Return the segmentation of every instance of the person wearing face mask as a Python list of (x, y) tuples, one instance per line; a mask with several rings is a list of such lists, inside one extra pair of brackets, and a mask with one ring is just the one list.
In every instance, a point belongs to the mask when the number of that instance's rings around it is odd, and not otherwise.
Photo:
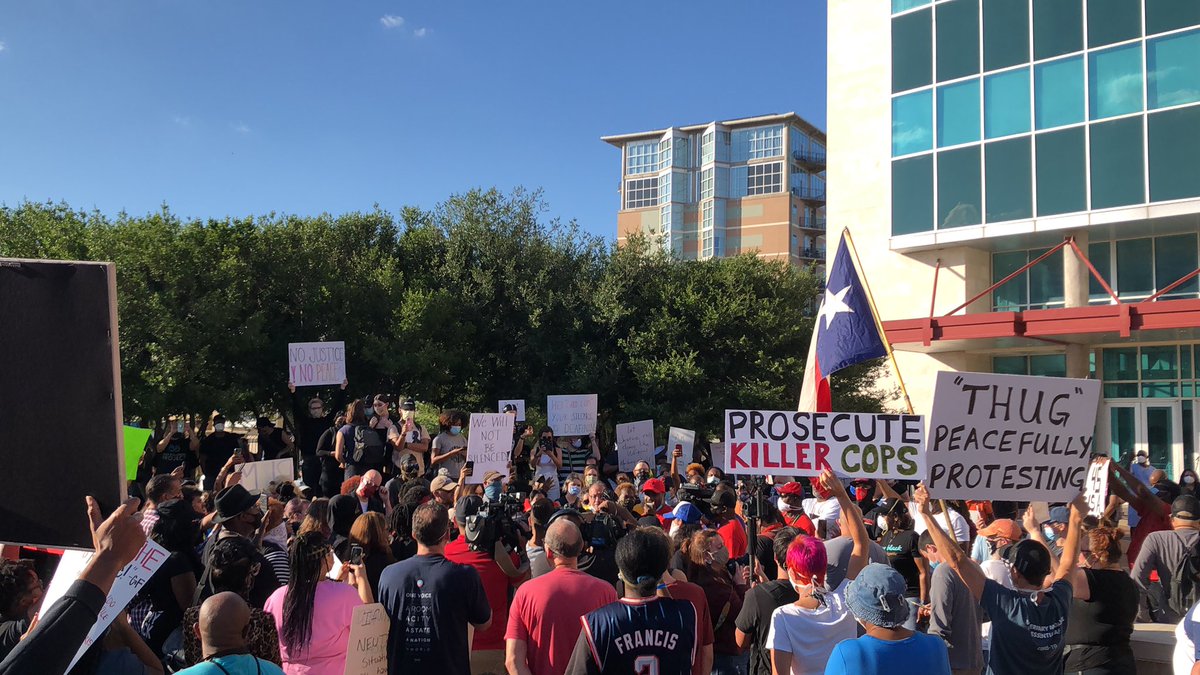
[(1196, 496), (1200, 495), (1200, 485), (1197, 481), (1197, 475), (1192, 469), (1185, 469), (1180, 475), (1178, 484), (1180, 496), (1187, 495)]
[(212, 432), (204, 436), (199, 445), (200, 466), (203, 472), (203, 489), (209, 491), (214, 489), (215, 479), (221, 468), (239, 448), (239, 437), (226, 431), (227, 422), (225, 417), (219, 413), (215, 413), (211, 420)]
[(1023, 538), (1023, 532), (1020, 526), (1016, 521), (1006, 518), (998, 518), (986, 527), (979, 531), (979, 536), (985, 543), (986, 558), (982, 561), (978, 561), (982, 570), (987, 577), (1011, 589), (1011, 581), (1007, 567), (1002, 557), (1002, 552), (1010, 545), (1019, 541)]
[(189, 424), (181, 417), (170, 416), (161, 439), (152, 446), (152, 450), (144, 460), (151, 466), (153, 475), (169, 474), (182, 466), (184, 476), (191, 476), (199, 462), (198, 453), (200, 446), (200, 441)]
[(723, 470), (718, 467), (712, 467), (708, 469), (706, 477), (706, 483), (710, 488), (714, 488), (725, 480), (725, 475)]
[(634, 468), (633, 479), (635, 488), (640, 491), (645, 482), (652, 478), (650, 464), (644, 461), (638, 461)]
[(1055, 561), (1061, 557), (1070, 515), (1069, 508), (1061, 506), (1049, 509), (1049, 519), (1041, 523), (1037, 523), (1032, 506), (1026, 510), (1023, 522), (1024, 526), (1029, 534), (1030, 538), (1040, 542), (1048, 548)]
[(921, 555), (930, 567), (926, 610), (929, 614), (929, 634), (943, 639), (948, 648), (950, 668), (954, 674), (979, 673), (983, 666), (982, 619), (978, 609), (978, 604), (965, 583), (949, 565), (943, 564), (947, 558), (934, 539), (932, 533), (927, 530), (920, 537), (918, 545)]
[(593, 432), (589, 437), (578, 436), (562, 439), (560, 461), (558, 472), (560, 482), (565, 482), (566, 477), (572, 474), (582, 474), (590, 457), (599, 461), (598, 443)]
[(288, 387), (292, 404), (296, 444), (299, 453), (301, 475), (306, 486), (319, 486), (322, 465), (316, 451), (321, 435), (333, 425), (336, 414), (344, 406), (348, 381), (344, 380), (335, 393), (330, 406), (319, 397), (306, 397), (299, 392), (294, 382), (288, 381)]
[(582, 480), (580, 476), (576, 474), (571, 474), (566, 479), (564, 483), (564, 493), (562, 496), (562, 504), (563, 508), (569, 508), (581, 511), (583, 510), (582, 498)]
[(504, 491), (503, 475), (496, 471), (492, 470), (485, 473), (483, 479), (484, 498), (489, 502), (499, 502)]
[(805, 492), (802, 482), (794, 481), (777, 486), (776, 490), (779, 495), (777, 506), (786, 525), (800, 530), (810, 536), (816, 536), (816, 526), (805, 512), (803, 506)]
[(697, 486), (701, 486), (705, 485), (705, 469), (703, 465), (696, 462), (688, 464), (685, 473), (687, 482), (692, 485)]
[(431, 461), (431, 466), (440, 472), (444, 468), (449, 476), (457, 477), (466, 460), (467, 439), (463, 432), (463, 428), (467, 421), (467, 417), (463, 412), (456, 410), (446, 410), (439, 417), (439, 423), (440, 433), (432, 440)]
[(814, 497), (802, 500), (803, 511), (809, 516), (820, 532), (822, 527), (820, 523), (824, 521), (826, 530), (832, 530), (832, 526), (837, 522), (841, 513), (841, 507), (830, 491), (822, 486), (818, 480), (809, 478)]
[(384, 498), (382, 490), (383, 479), (381, 474), (373, 469), (366, 472), (355, 489), (355, 495), (358, 500), (360, 513), (374, 512), (386, 515), (390, 513), (391, 507), (390, 500)]
[[(1138, 481), (1146, 486), (1151, 486), (1151, 477), (1155, 470), (1155, 468), (1150, 462), (1148, 454), (1145, 450), (1137, 450), (1129, 467), (1129, 473)], [(1131, 503), (1127, 516), (1128, 523), (1131, 528), (1136, 528), (1140, 520), (1141, 514)]]
[(400, 473), (399, 469), (409, 462), (415, 461), (417, 466), (417, 475), (424, 475), (428, 464), (428, 454), (430, 447), (430, 438), (424, 427), (417, 422), (415, 417), (416, 405), (414, 399), (407, 399), (401, 406), (401, 419), (393, 428), (390, 433), (389, 440), (395, 449), (392, 459), (396, 475)]
[(1115, 528), (1097, 527), (1086, 532), (1088, 550), (1083, 552), (1084, 566), (1073, 571), (1071, 578), (1073, 598), (1067, 626), (1064, 668), (1067, 673), (1085, 672), (1091, 675), (1135, 675), (1137, 669), (1130, 641), (1140, 599), (1139, 588), (1122, 567), (1121, 531)]
[(547, 496), (553, 501), (560, 501), (562, 497), (560, 487), (560, 483), (557, 479), (559, 468), (563, 465), (562, 452), (556, 442), (553, 431), (550, 427), (543, 427), (539, 433), (537, 443), (531, 454), (530, 462), (534, 472), (534, 482), (537, 483), (538, 479), (543, 479)]
[(617, 485), (615, 492), (617, 499), (617, 503), (619, 504), (631, 513), (635, 513), (638, 506), (637, 490), (632, 483), (621, 483)]
[(720, 485), (709, 500), (712, 516), (717, 532), (721, 537), (730, 556), (735, 559), (742, 559), (748, 551), (748, 539), (745, 521), (736, 512), (737, 496), (733, 489), (726, 485)]
[(735, 620), (741, 611), (750, 576), (749, 567), (737, 565), (732, 575), (727, 568), (730, 558), (730, 553), (721, 537), (711, 530), (702, 530), (693, 534), (682, 551), (685, 559), (684, 571), (689, 581), (701, 587), (707, 599), (714, 633), (712, 674), (721, 675), (736, 675), (745, 672), (749, 655), (742, 656), (736, 640)]

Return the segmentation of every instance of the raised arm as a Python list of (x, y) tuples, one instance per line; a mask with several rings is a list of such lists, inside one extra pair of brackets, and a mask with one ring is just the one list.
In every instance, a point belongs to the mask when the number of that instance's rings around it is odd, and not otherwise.
[(855, 579), (857, 575), (869, 562), (870, 541), (863, 520), (862, 514), (855, 503), (851, 500), (842, 483), (828, 468), (821, 475), (819, 479), (820, 484), (836, 498), (847, 521), (850, 525), (850, 534), (853, 544), (852, 552), (849, 562), (845, 579), (849, 581)]
[(1077, 566), (1083, 518), (1088, 514), (1088, 505), (1082, 493), (1079, 493), (1071, 503), (1067, 537), (1054, 579), (1056, 582), (1069, 577)]
[(981, 598), (984, 588), (986, 577), (977, 563), (970, 558), (946, 532), (933, 516), (928, 492), (922, 482), (914, 493), (914, 498), (920, 510), (921, 515), (939, 551), (944, 557), (947, 563), (961, 578), (977, 602)]

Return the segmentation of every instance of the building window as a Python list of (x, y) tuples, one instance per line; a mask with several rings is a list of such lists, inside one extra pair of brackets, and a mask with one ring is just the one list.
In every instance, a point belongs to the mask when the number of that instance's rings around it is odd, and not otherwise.
[(1083, 48), (1083, 27), (1082, 0), (1033, 0), (1034, 59), (1038, 60), (1079, 51)]
[(688, 168), (691, 164), (690, 139), (687, 137), (678, 137), (673, 140), (674, 148), (674, 166), (678, 168)]
[(1146, 20), (1146, 33), (1149, 35), (1200, 24), (1200, 3), (1192, 2), (1185, 0), (1146, 0), (1145, 4)]
[(986, 222), (997, 222), (1032, 218), (1032, 187), (1031, 140), (1026, 136), (986, 144), (984, 149), (985, 167)]
[(776, 193), (782, 191), (783, 162), (772, 162), (747, 166), (746, 195), (756, 195)]
[(1075, 127), (1038, 135), (1035, 142), (1037, 214), (1043, 216), (1082, 211), (1086, 209), (1085, 148), (1083, 127)]
[(984, 80), (984, 115), (985, 137), (989, 139), (1027, 132), (1030, 130), (1030, 89), (1028, 68), (1020, 68), (988, 76)]
[[(1063, 273), (1061, 258), (1056, 254), (1042, 261), (993, 291), (993, 311), (1019, 311), (1064, 306)], [(995, 253), (992, 257), (992, 283), (998, 282), (1045, 253), (1050, 249), (1033, 249), (1035, 250)]]
[(1143, 151), (1143, 120), (1140, 115), (1092, 125), (1090, 132), (1091, 208), (1098, 209), (1144, 203), (1145, 199)]
[(672, 172), (667, 172), (660, 175), (660, 186), (658, 204), (666, 204), (672, 201)]
[(1089, 119), (1099, 119), (1136, 112), (1142, 110), (1142, 45), (1138, 43), (1089, 54)]
[(1044, 129), (1082, 122), (1084, 118), (1084, 82), (1082, 57), (1076, 56), (1052, 62), (1037, 64), (1035, 68), (1035, 121), (1037, 129)]
[(891, 0), (892, 12), (896, 13), (917, 7), (929, 4), (932, 0)]
[(1105, 348), (1101, 353), (1103, 392), (1104, 398), (1169, 398), (1198, 396), (1193, 368), (1200, 346), (1189, 344), (1176, 345), (1160, 345), (1137, 347)]
[(933, 227), (934, 219), (933, 196), (933, 155), (927, 154), (895, 161), (892, 165), (892, 235), (899, 235), (930, 231)]
[(1147, 91), (1149, 108), (1154, 109), (1200, 101), (1200, 31), (1191, 31), (1162, 38), (1147, 41)]
[(657, 170), (658, 162), (658, 143), (653, 141), (626, 144), (626, 173), (631, 175), (651, 173)]
[(1098, 47), (1141, 37), (1142, 0), (1087, 0), (1088, 47)]
[(983, 0), (983, 49), (984, 71), (990, 71), (1029, 62), (1029, 15), (1028, 4), (1022, 0)]
[(933, 141), (932, 118), (932, 90), (926, 90), (892, 98), (892, 155), (898, 156), (931, 150)]
[[(1197, 252), (1197, 234), (1183, 234), (1181, 235), (1157, 237), (1154, 240), (1155, 268), (1155, 282), (1156, 290), (1164, 289), (1199, 267)], [(1166, 298), (1185, 297), (1194, 297), (1200, 289), (1200, 280), (1194, 277), (1162, 296)]]
[(936, 27), (937, 31), (936, 48), (937, 61), (936, 66), (938, 82), (959, 78), (979, 72), (979, 17), (980, 5), (979, 0), (951, 0), (936, 6)]
[[(1142, 299), (1165, 289), (1200, 266), (1200, 254), (1197, 233), (1090, 243), (1088, 250), (1089, 260), (1122, 300)], [(1162, 296), (1166, 298), (1195, 298), (1200, 292), (1200, 281), (1193, 277)], [(1092, 304), (1109, 304), (1111, 298), (1093, 278), (1089, 287), (1089, 296)]]
[(672, 156), (672, 146), (671, 139), (668, 138), (659, 142), (659, 162), (658, 169), (663, 170), (668, 168), (671, 166)]
[(980, 110), (979, 79), (973, 79), (937, 88), (937, 147), (944, 147), (978, 141), (980, 137)]
[(1065, 354), (1047, 354), (1045, 355), (1017, 356), (999, 356), (993, 357), (993, 373), (1002, 374), (1047, 376), (1048, 377), (1066, 377), (1066, 359)]
[(658, 177), (653, 177), (627, 180), (625, 193), (626, 209), (642, 208), (657, 205), (658, 201)]
[(932, 81), (932, 10), (927, 9), (896, 17), (892, 22), (892, 89), (893, 93), (929, 85)]
[(980, 147), (976, 145), (964, 148), (939, 152), (937, 157), (938, 217), (939, 228), (967, 226), (980, 224), (982, 215), (981, 178), (981, 166)]
[(734, 138), (735, 152), (734, 161), (739, 162), (750, 160), (777, 157), (783, 155), (783, 126), (778, 126), (766, 127), (741, 130), (734, 132)]
[(701, 164), (706, 164), (714, 161), (714, 131), (707, 131), (702, 135), (701, 146)]
[(700, 180), (700, 192), (699, 199), (705, 199), (710, 198), (714, 196), (714, 180), (715, 168), (709, 168), (701, 171)]
[(1150, 195), (1151, 201), (1163, 201), (1200, 196), (1200, 162), (1196, 162), (1200, 154), (1200, 107), (1193, 106), (1154, 113), (1148, 116), (1148, 128)]

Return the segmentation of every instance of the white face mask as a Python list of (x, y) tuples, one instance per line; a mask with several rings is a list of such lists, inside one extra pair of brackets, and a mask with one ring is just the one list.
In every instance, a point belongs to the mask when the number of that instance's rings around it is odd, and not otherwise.
[(886, 517), (881, 515), (877, 517), (877, 525), (880, 530), (885, 532), (888, 530)]
[(1183, 477), (1183, 482), (1186, 484), (1193, 484), (1195, 481), (1195, 477), (1190, 475)]
[(225, 423), (221, 422), (223, 423), (215, 423), (214, 426), (214, 431), (216, 432), (220, 432), (224, 431), (225, 425)]

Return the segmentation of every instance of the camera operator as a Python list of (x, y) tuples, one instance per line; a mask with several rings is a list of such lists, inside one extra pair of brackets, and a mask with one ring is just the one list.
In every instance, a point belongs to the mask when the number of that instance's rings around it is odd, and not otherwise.
[[(504, 541), (502, 536), (497, 536), (489, 551), (477, 550), (467, 539), (480, 529), (499, 524), (486, 522), (495, 516), (496, 510), (478, 496), (470, 495), (458, 500), (454, 513), (461, 535), (446, 546), (444, 556), (452, 562), (473, 567), (481, 578), (486, 596), (493, 613), (490, 628), (475, 632), (471, 655), (471, 672), (504, 672), (505, 631), (507, 627), (509, 606), (508, 600), (509, 588), (517, 586), (528, 574), (529, 563), (520, 559), (525, 549), (522, 541), (517, 554)], [(495, 506), (503, 506), (498, 499)]]
[(584, 500), (586, 510), (597, 514), (602, 513), (612, 516), (625, 526), (626, 531), (637, 526), (637, 519), (624, 506), (612, 499), (611, 495), (607, 491), (603, 482), (595, 482), (589, 488)]
[(573, 509), (564, 508), (558, 510), (550, 519), (550, 524), (561, 518), (568, 518), (579, 527), (584, 539), (585, 548), (578, 558), (578, 569), (610, 584), (617, 590), (619, 578), (619, 571), (616, 563), (615, 552), (618, 535), (623, 533), (612, 516), (605, 513), (598, 514), (593, 512), (582, 513)]

